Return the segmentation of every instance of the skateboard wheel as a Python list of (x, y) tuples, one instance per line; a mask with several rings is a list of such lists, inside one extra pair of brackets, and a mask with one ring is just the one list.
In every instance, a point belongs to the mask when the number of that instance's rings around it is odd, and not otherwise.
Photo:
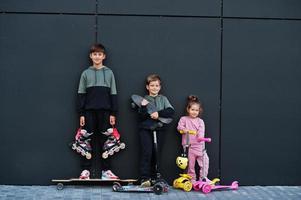
[(202, 192), (206, 194), (211, 192), (211, 185), (207, 184), (205, 184), (204, 186), (203, 184), (202, 191)]
[(58, 183), (57, 186), (57, 190), (62, 190), (64, 187), (63, 183)]
[(120, 183), (116, 182), (114, 182), (112, 187), (113, 191), (117, 192), (115, 191), (117, 191), (122, 187)]
[(158, 195), (162, 194), (163, 190), (163, 185), (159, 183), (158, 183), (153, 186), (153, 190), (156, 195)]
[(192, 187), (192, 183), (188, 181), (186, 181), (183, 186), (184, 191), (188, 192), (191, 191)]
[(135, 109), (137, 108), (136, 104), (132, 102), (131, 105), (132, 108)]

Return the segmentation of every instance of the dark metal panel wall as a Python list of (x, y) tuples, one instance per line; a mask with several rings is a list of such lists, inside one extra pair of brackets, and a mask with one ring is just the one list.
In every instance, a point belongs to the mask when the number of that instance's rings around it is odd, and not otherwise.
[(300, 122), (301, 118), (301, 96), (300, 92), (301, 78), (301, 59), (300, 55), (301, 49), (301, 22), (297, 21), (257, 20), (233, 20), (224, 20), (223, 43), (223, 76), (222, 115), (222, 150), (221, 161), (222, 179), (226, 181), (237, 179), (244, 185), (300, 185), (301, 150), (300, 145), (301, 138), (300, 134), (301, 128)]
[(96, 0), (79, 0), (73, 1), (75, 0), (50, 0), (52, 1), (46, 0), (27, 0), (23, 1), (17, 0), (1, 0), (0, 3), (0, 11), (7, 12), (45, 12), (66, 13), (95, 13), (96, 11)]
[(94, 42), (94, 18), (89, 16), (37, 15), (25, 14), (27, 15), (1, 14), (0, 19), (0, 67), (1, 102), (0, 106), (1, 136), (0, 150), (3, 154), (1, 162), (1, 175), (0, 184), (48, 184), (53, 177), (71, 177), (78, 173), (78, 161), (67, 145), (72, 138), (78, 121), (75, 111), (75, 100), (78, 80), (81, 71), (88, 63), (87, 55), (89, 46)]
[(175, 162), (175, 158), (179, 153), (181, 148), (180, 141), (180, 134), (177, 133), (176, 126), (179, 119), (184, 113), (186, 98), (189, 94), (197, 94), (204, 103), (205, 109), (204, 119), (207, 125), (206, 134), (213, 139), (213, 143), (208, 146), (211, 161), (210, 176), (218, 176), (219, 120), (219, 101), (220, 51), (220, 21), (216, 19), (206, 19), (167, 17), (145, 17), (129, 16), (125, 17), (113, 16), (98, 16), (98, 22), (99, 32), (98, 37), (108, 48), (109, 52), (106, 64), (114, 70), (118, 81), (118, 88), (120, 95), (119, 103), (120, 107), (119, 120), (119, 124), (122, 129), (123, 136), (129, 148), (121, 155), (114, 160), (114, 167), (122, 177), (138, 177), (139, 142), (136, 125), (136, 115), (130, 108), (129, 99), (131, 94), (137, 93), (142, 94), (146, 94), (144, 83), (146, 76), (151, 73), (158, 73), (163, 78), (163, 88), (162, 93), (169, 97), (176, 111), (176, 116), (174, 121), (166, 134), (164, 150), (161, 160), (162, 164), (161, 168), (164, 176), (171, 183), (173, 179), (177, 177), (178, 171)]
[(296, 18), (301, 19), (301, 0), (223, 0), (223, 15), (227, 17), (244, 17), (267, 18)]
[(219, 16), (221, 11), (220, 6), (220, 0), (189, 0), (185, 1), (177, 0), (155, 0), (151, 1), (145, 0), (117, 0), (113, 1), (109, 0), (103, 0), (98, 3), (98, 13), (107, 14), (127, 14), (150, 15), (172, 15), (195, 16)]

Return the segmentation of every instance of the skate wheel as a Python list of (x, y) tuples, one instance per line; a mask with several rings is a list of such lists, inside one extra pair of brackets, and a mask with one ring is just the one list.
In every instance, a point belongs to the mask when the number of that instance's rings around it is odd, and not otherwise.
[(115, 152), (119, 152), (120, 150), (120, 148), (121, 147), (117, 148), (116, 147)]
[(110, 150), (109, 152), (109, 156), (110, 154), (112, 156), (114, 153), (115, 152)]
[(191, 191), (192, 187), (192, 183), (190, 181), (186, 181), (183, 186), (183, 190), (187, 192)]
[(64, 187), (63, 183), (58, 183), (57, 186), (57, 190), (62, 190)]
[(86, 159), (91, 159), (92, 156), (91, 153), (86, 153), (85, 155)]
[(120, 149), (125, 149), (125, 145), (126, 147), (125, 143), (121, 143), (120, 145)]
[(211, 185), (207, 184), (205, 184), (204, 186), (203, 184), (202, 191), (202, 192), (206, 194), (211, 192)]
[(116, 182), (114, 182), (112, 187), (113, 191), (117, 192), (115, 191), (117, 191), (122, 187), (120, 183)]
[(102, 155), (102, 158), (106, 159), (107, 157), (108, 159), (108, 154), (104, 152)]
[(159, 183), (158, 183), (153, 186), (153, 190), (156, 195), (158, 195), (162, 194), (163, 190), (163, 185)]

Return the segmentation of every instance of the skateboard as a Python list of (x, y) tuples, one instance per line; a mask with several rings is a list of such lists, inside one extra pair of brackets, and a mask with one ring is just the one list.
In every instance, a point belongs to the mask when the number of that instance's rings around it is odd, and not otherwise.
[[(134, 108), (139, 107), (139, 108), (141, 107), (141, 103), (144, 98), (138, 95), (135, 94), (131, 96), (132, 103), (132, 107)], [(148, 114), (151, 114), (158, 111), (158, 110), (155, 105), (150, 102), (146, 105), (146, 106)], [(172, 122), (172, 118), (167, 118), (159, 117), (158, 120), (159, 121), (165, 124), (168, 124)]]
[(112, 188), (114, 192), (133, 192), (150, 193), (154, 193), (158, 195), (159, 195), (165, 192), (168, 192), (168, 185), (164, 182), (158, 182), (153, 185), (154, 186), (146, 187), (142, 187), (139, 185), (132, 185), (122, 186), (119, 182), (115, 182)]
[(52, 182), (57, 184), (57, 190), (61, 190), (65, 188), (63, 187), (66, 185), (104, 185), (110, 183), (119, 183), (120, 185), (124, 185), (133, 184), (138, 181), (136, 180), (138, 179), (111, 179), (107, 180), (103, 179), (86, 179), (73, 178), (69, 179), (53, 179)]

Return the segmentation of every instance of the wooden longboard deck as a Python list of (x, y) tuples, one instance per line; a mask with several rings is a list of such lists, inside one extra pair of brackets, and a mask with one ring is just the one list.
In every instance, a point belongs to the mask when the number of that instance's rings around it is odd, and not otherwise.
[(54, 179), (51, 181), (57, 183), (61, 183), (78, 182), (135, 182), (138, 180), (136, 179), (111, 179), (107, 180), (101, 179), (82, 179), (76, 178), (73, 178), (69, 179)]
[(135, 184), (133, 183), (137, 182), (137, 179), (112, 179), (108, 180), (98, 179), (86, 179), (88, 180), (76, 178), (72, 178), (70, 179), (53, 179), (52, 182), (57, 184), (57, 188), (58, 190), (62, 190), (63, 189), (65, 185), (106, 185), (110, 183), (111, 186), (113, 184), (111, 183), (117, 182), (122, 185)]

